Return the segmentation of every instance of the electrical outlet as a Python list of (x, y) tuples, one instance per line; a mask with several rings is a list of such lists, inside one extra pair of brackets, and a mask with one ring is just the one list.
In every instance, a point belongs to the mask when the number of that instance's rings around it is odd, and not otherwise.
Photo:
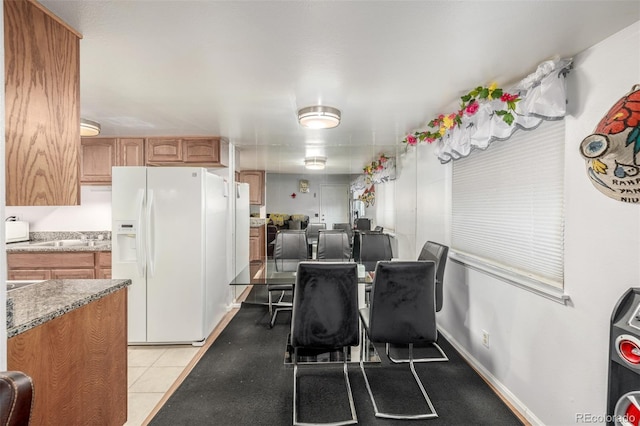
[(490, 347), (489, 342), (489, 332), (485, 330), (482, 330), (482, 343), (485, 347), (489, 348)]

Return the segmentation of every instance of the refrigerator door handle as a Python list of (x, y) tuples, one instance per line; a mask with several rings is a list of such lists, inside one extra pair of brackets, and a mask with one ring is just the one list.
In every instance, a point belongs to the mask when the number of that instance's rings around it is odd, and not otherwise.
[(153, 248), (155, 242), (154, 239), (154, 232), (152, 219), (152, 215), (154, 208), (154, 194), (153, 190), (148, 190), (147, 216), (146, 227), (146, 236), (147, 254), (149, 265), (149, 276), (153, 277), (155, 273), (155, 265), (154, 261), (155, 255)]
[(136, 201), (137, 217), (137, 222), (136, 245), (136, 255), (138, 272), (140, 277), (145, 277), (145, 269), (146, 263), (145, 254), (143, 246), (142, 235), (142, 220), (144, 204), (145, 193), (145, 189), (139, 188)]

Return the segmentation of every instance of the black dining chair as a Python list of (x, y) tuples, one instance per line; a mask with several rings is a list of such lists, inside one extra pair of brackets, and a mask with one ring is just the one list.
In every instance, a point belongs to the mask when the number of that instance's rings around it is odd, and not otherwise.
[(325, 261), (340, 262), (349, 261), (351, 257), (351, 250), (347, 233), (343, 230), (327, 230), (321, 229), (318, 234), (317, 257), (317, 261)]
[(379, 410), (364, 367), (363, 357), (360, 358), (360, 366), (376, 417), (398, 419), (424, 419), (438, 417), (436, 411), (414, 367), (413, 352), (413, 344), (428, 343), (435, 344), (438, 337), (435, 314), (435, 276), (436, 266), (434, 261), (382, 261), (377, 263), (369, 306), (359, 310), (365, 336), (372, 342), (388, 344), (408, 345), (409, 351), (408, 363), (413, 376), (429, 409), (427, 413), (411, 414), (385, 413)]
[(349, 241), (350, 245), (352, 245), (353, 239), (353, 228), (351, 224), (349, 223), (335, 223), (332, 225), (332, 229), (337, 230), (344, 230), (347, 234)]
[(306, 233), (308, 244), (308, 258), (312, 258), (312, 253), (313, 245), (318, 243), (318, 234), (321, 229), (326, 229), (326, 223), (322, 222), (320, 223), (309, 223), (306, 229)]
[[(298, 360), (299, 352), (308, 349), (318, 349), (330, 351), (342, 349), (343, 372), (351, 414), (350, 420), (324, 424), (341, 425), (358, 423), (349, 379), (347, 363), (349, 355), (349, 347), (359, 345), (359, 331), (357, 289), (358, 281), (356, 264), (341, 262), (300, 262), (296, 275), (290, 338), (290, 342), (293, 349), (294, 379), (293, 398), (293, 425), (318, 424), (320, 423), (303, 423), (298, 420), (298, 406), (299, 402), (298, 387)], [(332, 410), (332, 406), (325, 409)], [(319, 368), (317, 364), (314, 368)]]
[[(296, 271), (299, 262), (308, 259), (308, 245), (305, 230), (281, 230), (277, 232), (275, 239), (274, 255), (273, 255), (275, 266), (277, 272), (289, 272)], [(268, 284), (267, 288), (270, 319), (269, 325), (271, 329), (274, 326), (278, 313), (291, 310), (291, 303), (283, 301), (285, 295), (293, 290), (293, 284)], [(274, 303), (273, 298), (274, 291), (280, 293), (278, 300)]]
[(371, 229), (371, 220), (368, 218), (363, 218), (365, 217), (356, 219), (355, 224), (355, 228), (360, 231), (370, 231)]
[(390, 237), (388, 234), (373, 232), (360, 232), (359, 251), (359, 257), (358, 262), (364, 265), (366, 271), (372, 271), (375, 269), (377, 261), (391, 260), (393, 256)]
[[(435, 281), (436, 303), (436, 312), (441, 311), (443, 304), (443, 286), (444, 274), (449, 247), (432, 241), (428, 241), (424, 244), (417, 260), (429, 260), (434, 261), (436, 266)], [(448, 361), (448, 358), (440, 346), (429, 343), (414, 345), (414, 353), (425, 354), (419, 358), (414, 358), (414, 363)], [(386, 345), (387, 356), (393, 363), (407, 363), (409, 359), (405, 356), (406, 350), (406, 345), (402, 348), (395, 345)], [(401, 353), (404, 356), (392, 355), (391, 351), (395, 354)], [(436, 351), (431, 350), (434, 347)]]

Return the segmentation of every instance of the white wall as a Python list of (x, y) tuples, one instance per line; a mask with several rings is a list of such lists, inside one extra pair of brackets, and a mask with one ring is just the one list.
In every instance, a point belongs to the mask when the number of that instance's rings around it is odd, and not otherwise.
[(24, 220), (30, 222), (30, 231), (111, 231), (111, 186), (81, 186), (81, 206), (26, 206), (22, 207), (10, 206), (5, 207), (5, 216), (18, 216), (20, 220)]
[[(266, 176), (266, 213), (297, 214), (308, 215), (311, 222), (318, 222), (319, 218), (314, 216), (320, 212), (320, 184), (349, 184), (351, 176), (347, 175), (307, 174), (280, 174), (268, 173)], [(299, 192), (299, 179), (304, 179), (309, 181), (309, 193), (304, 193)], [(292, 193), (296, 194), (295, 198), (290, 197)]]
[[(565, 306), (517, 288), (500, 280), (449, 261), (446, 269), (444, 309), (437, 317), (442, 330), (488, 373), (511, 399), (523, 409), (530, 410), (527, 414), (530, 420), (550, 425), (576, 424), (578, 412), (601, 416), (606, 414), (610, 315), (617, 301), (628, 288), (640, 286), (640, 206), (626, 204), (607, 198), (593, 187), (588, 178), (578, 148), (582, 139), (593, 131), (597, 123), (613, 104), (640, 81), (640, 21), (575, 57), (574, 69), (568, 76), (569, 115), (566, 119), (565, 224), (565, 289), (571, 298), (570, 304)], [(425, 144), (417, 148), (417, 207), (416, 250), (428, 239), (450, 241), (450, 166), (441, 166), (432, 152), (433, 147)], [(410, 185), (398, 186), (398, 200), (410, 197)], [(481, 329), (490, 332), (490, 350), (481, 344)]]

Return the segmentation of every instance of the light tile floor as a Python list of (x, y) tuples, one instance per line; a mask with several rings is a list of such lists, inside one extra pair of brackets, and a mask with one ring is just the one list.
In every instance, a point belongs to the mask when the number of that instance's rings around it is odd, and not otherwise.
[(169, 346), (128, 346), (128, 420), (125, 426), (140, 426), (191, 361), (202, 348), (189, 345), (173, 345)]

